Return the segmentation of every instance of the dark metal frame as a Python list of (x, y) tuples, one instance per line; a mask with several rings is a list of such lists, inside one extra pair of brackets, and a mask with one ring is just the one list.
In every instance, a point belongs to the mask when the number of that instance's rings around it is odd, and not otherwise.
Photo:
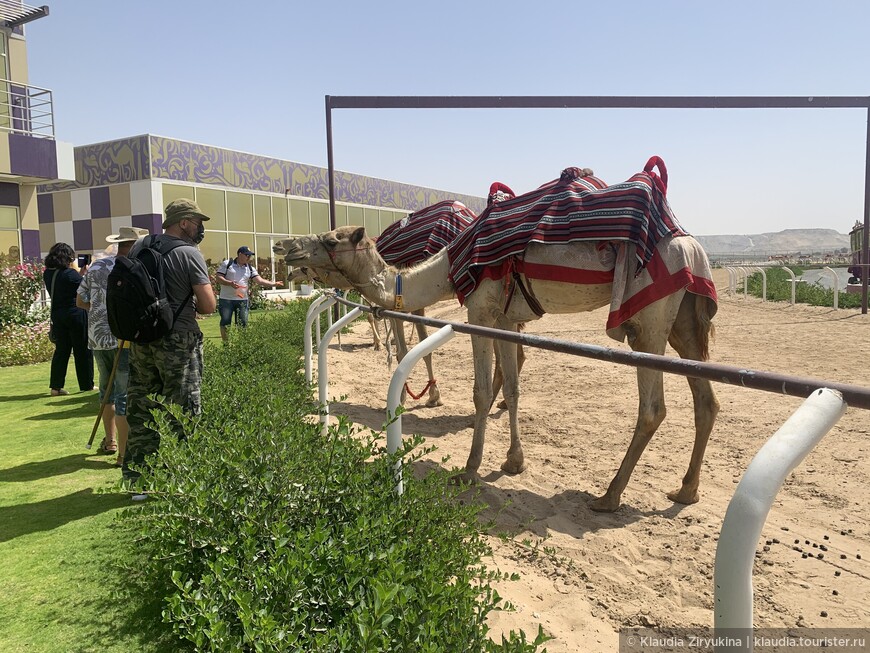
[[(862, 263), (870, 263), (870, 141), (870, 96), (820, 97), (779, 96), (767, 97), (737, 96), (733, 97), (619, 96), (327, 96), (325, 98), (330, 221), (331, 228), (336, 229), (332, 115), (332, 109), (372, 109), (399, 108), (403, 109), (444, 108), (713, 108), (862, 108), (867, 110), (868, 127), (866, 138), (864, 201), (864, 233)], [(870, 273), (862, 274), (862, 314), (868, 313), (868, 280)]]

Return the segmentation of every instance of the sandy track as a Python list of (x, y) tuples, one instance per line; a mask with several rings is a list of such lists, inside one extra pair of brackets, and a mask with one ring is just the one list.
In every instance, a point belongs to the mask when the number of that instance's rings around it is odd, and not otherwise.
[[(506, 411), (492, 411), (481, 472), (481, 495), (500, 531), (540, 545), (528, 550), (493, 537), (494, 561), (503, 570), (521, 573), (521, 581), (504, 584), (499, 591), (516, 605), (517, 612), (494, 617), (494, 629), (521, 627), (533, 634), (539, 624), (556, 639), (547, 644), (548, 651), (615, 651), (619, 625), (713, 626), (712, 576), (717, 539), (727, 504), (744, 469), (757, 451), (803, 400), (721, 384), (714, 384), (722, 408), (710, 441), (701, 478), (701, 502), (691, 506), (674, 505), (664, 494), (677, 487), (688, 463), (694, 432), (690, 390), (682, 377), (664, 377), (668, 415), (639, 462), (616, 514), (597, 514), (588, 509), (588, 500), (604, 492), (625, 452), (634, 424), (638, 402), (633, 368), (531, 349), (521, 378), (520, 419), (528, 471), (513, 477), (499, 471), (510, 439)], [(849, 627), (870, 624), (870, 513), (866, 507), (870, 489), (870, 412), (850, 408), (842, 420), (786, 481), (763, 530), (755, 567), (755, 626)], [(711, 360), (727, 364), (869, 386), (870, 320), (860, 312), (770, 303), (721, 296)], [(436, 374), (445, 404), (435, 409), (410, 400), (403, 424), (405, 433), (419, 432), (439, 448), (432, 460), (449, 454), (452, 466), (464, 465), (471, 439), (473, 369), (469, 337), (460, 334), (435, 353)], [(331, 396), (347, 396), (329, 409), (367, 427), (381, 428), (389, 379), (385, 356), (372, 350), (368, 327), (363, 323), (342, 337), (342, 351), (334, 343), (329, 354)], [(547, 316), (528, 325), (528, 332), (605, 346), (626, 347), (605, 337), (606, 309), (578, 315)], [(428, 314), (451, 321), (465, 321), (465, 311), (455, 302), (442, 302)], [(413, 373), (411, 387), (418, 392), (426, 383), (422, 363)], [(722, 295), (728, 277), (719, 269), (715, 275)]]

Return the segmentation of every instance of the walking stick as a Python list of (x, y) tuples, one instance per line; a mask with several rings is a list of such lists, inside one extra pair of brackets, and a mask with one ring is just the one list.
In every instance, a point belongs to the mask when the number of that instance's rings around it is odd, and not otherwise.
[(105, 407), (111, 394), (114, 378), (119, 362), (121, 354), (125, 341), (119, 339), (119, 346), (107, 384), (103, 399), (87, 445), (85, 449), (91, 449)]

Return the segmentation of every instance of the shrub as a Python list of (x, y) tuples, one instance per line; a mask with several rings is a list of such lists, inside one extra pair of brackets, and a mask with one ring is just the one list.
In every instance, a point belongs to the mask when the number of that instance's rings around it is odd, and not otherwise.
[[(164, 581), (167, 600), (164, 616), (180, 636), (202, 651), (533, 651), (548, 638), (540, 631), (531, 643), (521, 631), (496, 644), (488, 639), (485, 618), (490, 611), (506, 607), (491, 583), (505, 577), (480, 562), (490, 551), (477, 526), (478, 504), (457, 500), (458, 487), (451, 485), (440, 466), (428, 473), (410, 474), (422, 454), (419, 437), (406, 440), (400, 453), (407, 457), (402, 472), (406, 492), (399, 498), (394, 492), (397, 457), (385, 455), (381, 433), (359, 431), (343, 420), (322, 435), (310, 389), (301, 374), (302, 324), (308, 302), (297, 302), (243, 330), (226, 348), (209, 346), (203, 390), (204, 412), (200, 418), (187, 418), (174, 406), (154, 415), (159, 432), (170, 433), (170, 421), (179, 424), (187, 441), (164, 436), (148, 487), (157, 497), (136, 513), (141, 530), (141, 574)], [(240, 383), (239, 361), (246, 365)]]
[(0, 367), (30, 364), (50, 360), (54, 351), (54, 344), (49, 341), (48, 336), (49, 324), (46, 320), (32, 325), (8, 324), (0, 327)]
[(33, 320), (29, 317), (34, 303), (38, 298), (43, 283), (42, 278), (42, 266), (27, 260), (25, 263), (6, 267), (0, 271), (0, 326), (11, 324), (30, 324)]

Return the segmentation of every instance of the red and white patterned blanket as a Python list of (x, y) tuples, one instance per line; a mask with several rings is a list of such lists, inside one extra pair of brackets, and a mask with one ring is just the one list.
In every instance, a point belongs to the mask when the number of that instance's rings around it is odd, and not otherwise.
[(448, 245), (477, 218), (476, 214), (459, 201), (443, 201), (417, 211), (390, 225), (375, 241), (377, 251), (388, 264), (403, 268), (422, 262)]
[[(667, 173), (660, 158), (652, 157), (643, 170), (625, 182), (609, 186), (594, 176), (581, 177), (577, 168), (567, 168), (559, 178), (531, 192), (489, 206), (474, 223), (459, 235), (448, 247), (450, 262), (450, 277), (461, 303), (474, 291), (482, 275), (498, 278), (497, 268), (506, 271), (511, 258), (521, 256), (529, 243), (569, 243), (583, 241), (626, 243), (633, 245), (635, 261), (634, 272), (639, 272), (651, 259), (657, 243), (666, 236), (686, 234), (676, 219), (666, 199)], [(660, 168), (661, 176), (652, 171), (654, 167)]]

